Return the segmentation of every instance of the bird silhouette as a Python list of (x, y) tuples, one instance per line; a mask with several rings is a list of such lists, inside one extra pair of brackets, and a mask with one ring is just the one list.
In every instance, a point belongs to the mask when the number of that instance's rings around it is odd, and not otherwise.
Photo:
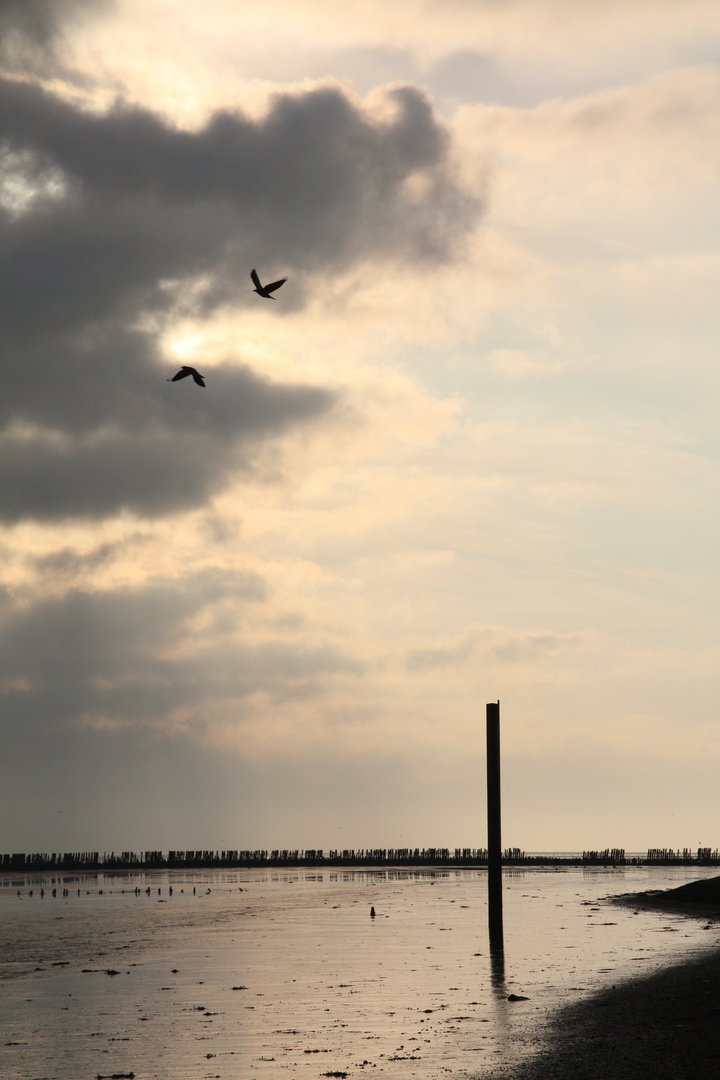
[(177, 374), (166, 381), (177, 381), (192, 375), (193, 379), (198, 386), (205, 387), (204, 377), (193, 367), (185, 365), (182, 365), (180, 370)]
[(264, 298), (271, 299), (277, 299), (270, 294), (286, 282), (288, 278), (283, 278), (264, 286), (262, 285), (255, 269), (251, 269), (251, 277), (255, 287), (254, 291)]

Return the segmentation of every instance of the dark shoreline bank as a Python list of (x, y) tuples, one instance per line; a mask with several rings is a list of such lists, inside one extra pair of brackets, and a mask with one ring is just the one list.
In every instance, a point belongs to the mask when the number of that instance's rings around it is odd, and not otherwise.
[(720, 1076), (720, 950), (716, 947), (706, 955), (615, 986), (580, 1002), (563, 1007), (549, 1023), (544, 1047), (533, 1059), (491, 1074), (490, 1080), (609, 1080), (714, 1080)]
[(691, 882), (675, 888), (663, 890), (649, 890), (638, 893), (624, 894), (610, 898), (612, 903), (636, 909), (664, 911), (697, 918), (702, 918), (714, 921), (720, 919), (720, 876)]

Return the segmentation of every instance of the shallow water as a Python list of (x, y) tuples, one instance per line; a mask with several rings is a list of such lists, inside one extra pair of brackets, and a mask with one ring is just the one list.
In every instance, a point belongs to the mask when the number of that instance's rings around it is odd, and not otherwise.
[[(383, 1074), (383, 1079), (485, 1074), (536, 1049), (547, 1017), (561, 1003), (719, 944), (720, 927), (692, 919), (610, 906), (598, 898), (650, 888), (668, 888), (718, 871), (681, 867), (608, 869), (504, 870), (505, 962), (488, 955), (486, 871), (477, 869), (164, 872), (123, 875), (6, 876), (0, 879), (0, 1075), (4, 1078), (76, 1080), (133, 1071), (138, 1079), (194, 1078), (315, 1080), (338, 1072)], [(511, 992), (529, 1000), (508, 1002)]]

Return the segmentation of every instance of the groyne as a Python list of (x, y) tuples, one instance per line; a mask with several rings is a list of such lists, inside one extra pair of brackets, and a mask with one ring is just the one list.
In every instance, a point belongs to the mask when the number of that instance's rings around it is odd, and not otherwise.
[[(86, 871), (217, 868), (310, 867), (462, 866), (487, 866), (488, 854), (485, 848), (427, 848), (314, 849), (194, 850), (99, 852), (12, 853), (0, 855), (0, 870), (25, 872), (55, 870)], [(502, 864), (508, 866), (568, 865), (573, 866), (720, 865), (719, 848), (676, 849), (668, 848), (650, 848), (645, 852), (627, 852), (622, 847), (572, 852), (526, 852), (518, 848), (508, 848), (503, 851)]]

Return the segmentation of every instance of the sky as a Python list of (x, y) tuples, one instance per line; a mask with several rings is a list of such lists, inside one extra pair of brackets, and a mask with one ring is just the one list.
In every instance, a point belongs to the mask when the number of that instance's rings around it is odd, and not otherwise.
[[(503, 844), (528, 850), (719, 846), (720, 652), (720, 304), (720, 7), (712, 0), (447, 0), (281, 0), (267, 5), (231, 0), (0, 0), (0, 851), (485, 846), (485, 703), (501, 701)], [(288, 277), (271, 302), (252, 292), (251, 267), (266, 281)], [(197, 367), (208, 385), (168, 381), (183, 363)]]

